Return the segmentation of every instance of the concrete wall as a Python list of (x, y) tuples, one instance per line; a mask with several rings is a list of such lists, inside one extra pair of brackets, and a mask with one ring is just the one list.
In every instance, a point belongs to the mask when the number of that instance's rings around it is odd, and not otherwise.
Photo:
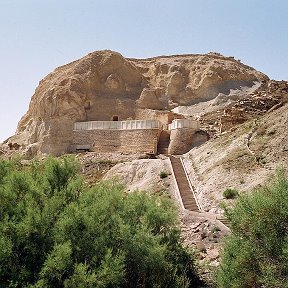
[[(124, 121), (96, 121), (78, 122), (74, 123), (72, 151), (82, 150), (88, 150), (98, 152), (136, 152), (157, 154), (157, 146), (162, 126), (161, 122), (157, 120), (128, 120)], [(184, 154), (194, 147), (206, 141), (207, 139), (206, 135), (196, 135), (195, 133), (199, 128), (199, 122), (186, 119), (176, 119), (169, 125), (171, 130), (170, 139), (170, 143), (168, 149), (168, 154)]]
[(136, 152), (157, 154), (157, 144), (160, 131), (159, 129), (139, 129), (135, 130), (73, 130), (73, 140), (72, 151), (76, 151), (76, 149), (88, 148), (89, 146), (90, 151), (101, 152)]
[(93, 130), (97, 129), (108, 130), (112, 129), (115, 130), (126, 130), (147, 129), (161, 129), (162, 125), (159, 120), (126, 120), (124, 121), (96, 121), (78, 122), (74, 123), (74, 130)]
[(170, 136), (170, 143), (168, 149), (168, 154), (175, 155), (180, 155), (186, 153), (201, 142), (205, 142), (207, 139), (206, 135), (204, 136), (195, 134), (199, 129), (200, 126), (198, 121), (187, 119), (174, 119), (169, 126), (169, 130), (171, 131)]
[(171, 124), (169, 124), (168, 128), (169, 130), (178, 129), (187, 128), (194, 129), (195, 131), (199, 129), (200, 126), (199, 121), (187, 119), (174, 119)]
[(193, 148), (193, 142), (195, 133), (195, 129), (188, 128), (184, 128), (182, 129), (177, 129), (171, 130), (170, 139), (170, 143), (168, 149), (168, 154), (175, 155), (180, 155), (186, 153)]

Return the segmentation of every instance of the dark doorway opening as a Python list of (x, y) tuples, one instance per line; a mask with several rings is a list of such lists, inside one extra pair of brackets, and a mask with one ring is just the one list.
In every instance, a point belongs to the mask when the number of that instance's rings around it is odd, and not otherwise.
[(113, 115), (112, 117), (112, 121), (119, 121), (119, 116), (117, 115)]

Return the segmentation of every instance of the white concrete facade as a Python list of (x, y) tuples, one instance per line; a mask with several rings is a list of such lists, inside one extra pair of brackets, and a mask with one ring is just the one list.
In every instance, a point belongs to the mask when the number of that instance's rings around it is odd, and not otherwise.
[(168, 129), (171, 130), (177, 129), (188, 128), (196, 130), (199, 130), (200, 126), (198, 121), (194, 120), (184, 119), (174, 119), (171, 124), (170, 123)]
[(127, 120), (125, 121), (94, 121), (80, 122), (76, 122), (75, 121), (73, 130), (127, 130), (146, 129), (161, 129), (162, 125), (160, 121), (156, 120)]

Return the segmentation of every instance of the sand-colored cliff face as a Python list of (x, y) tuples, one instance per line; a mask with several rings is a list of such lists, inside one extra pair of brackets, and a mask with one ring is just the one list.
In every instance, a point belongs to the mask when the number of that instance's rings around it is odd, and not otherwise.
[(58, 155), (68, 151), (72, 140), (72, 126), (75, 121), (104, 120), (110, 120), (113, 115), (118, 115), (121, 119), (134, 118), (146, 113), (139, 113), (140, 109), (169, 110), (180, 105), (190, 105), (215, 98), (220, 93), (227, 95), (232, 91), (245, 92), (245, 88), (257, 87), (258, 83), (268, 80), (268, 77), (230, 57), (226, 57), (213, 53), (205, 55), (190, 55), (166, 56), (140, 60), (134, 59), (127, 59), (118, 53), (104, 50), (91, 53), (78, 60), (58, 68), (41, 80), (31, 100), (28, 110), (19, 123), (16, 134), (8, 140), (13, 143), (17, 143), (30, 154), (43, 153)]
[(132, 59), (133, 63), (143, 72), (143, 75), (147, 81), (149, 87), (155, 89), (156, 94), (163, 105), (170, 108), (174, 106), (183, 105), (190, 105), (213, 99), (220, 93), (224, 94), (228, 94), (233, 90), (242, 90), (246, 87), (249, 88), (255, 85), (254, 81), (266, 81), (268, 77), (252, 68), (240, 63), (232, 57), (225, 57), (217, 53), (211, 53), (204, 55), (183, 55), (158, 57), (141, 60)]

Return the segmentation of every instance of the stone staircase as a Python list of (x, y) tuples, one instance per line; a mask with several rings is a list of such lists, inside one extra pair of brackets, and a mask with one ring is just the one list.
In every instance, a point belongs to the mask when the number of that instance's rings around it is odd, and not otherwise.
[(168, 153), (168, 149), (170, 141), (170, 135), (168, 131), (164, 130), (162, 130), (160, 135), (157, 147), (157, 152), (158, 154), (162, 154), (167, 155)]
[(198, 211), (199, 213), (199, 209), (190, 186), (184, 169), (181, 161), (180, 158), (173, 156), (169, 156), (170, 159), (175, 177), (178, 187), (184, 208), (191, 211)]

